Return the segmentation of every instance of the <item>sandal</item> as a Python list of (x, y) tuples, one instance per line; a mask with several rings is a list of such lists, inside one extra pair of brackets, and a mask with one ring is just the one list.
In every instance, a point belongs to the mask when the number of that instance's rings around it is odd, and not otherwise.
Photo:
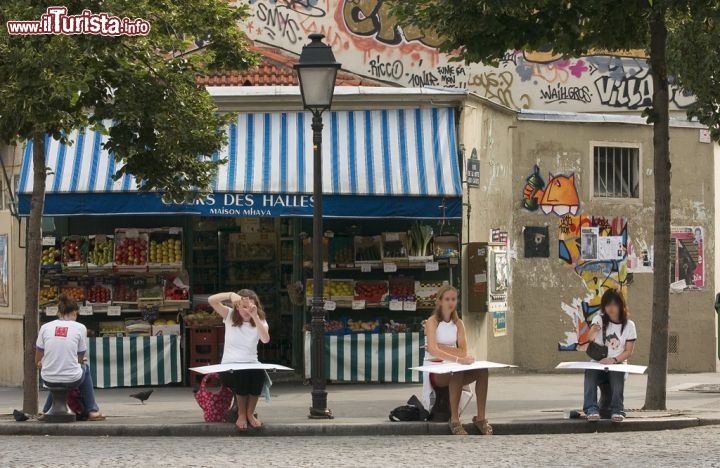
[(97, 413), (97, 414), (90, 416), (87, 417), (87, 421), (102, 421), (106, 420), (106, 416), (101, 413)]
[(475, 427), (477, 428), (481, 435), (493, 435), (493, 428), (489, 423), (487, 419), (479, 419), (475, 416), (472, 421)]
[(611, 417), (611, 421), (614, 423), (618, 423), (623, 422), (625, 418), (623, 415), (619, 414), (613, 414)]
[(465, 430), (461, 422), (457, 421), (456, 422), (450, 421), (449, 424), (450, 429), (452, 434), (455, 435), (468, 435), (468, 434)]

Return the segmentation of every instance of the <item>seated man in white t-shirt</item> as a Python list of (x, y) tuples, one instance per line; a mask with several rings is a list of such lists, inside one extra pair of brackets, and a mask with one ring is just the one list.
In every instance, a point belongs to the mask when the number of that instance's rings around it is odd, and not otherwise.
[[(65, 295), (61, 293), (58, 304), (58, 319), (44, 324), (40, 328), (36, 344), (36, 364), (40, 372), (42, 380), (51, 384), (66, 384), (70, 387), (78, 387), (89, 422), (104, 420), (105, 416), (99, 412), (99, 408), (95, 400), (92, 378), (89, 373), (89, 368), (87, 364), (83, 363), (87, 349), (87, 330), (85, 326), (77, 322), (78, 306), (76, 302)], [(49, 394), (43, 409), (43, 413), (47, 413), (52, 405), (52, 394)]]
[[(608, 356), (598, 362), (605, 364), (616, 364), (626, 361), (632, 356), (637, 335), (634, 322), (628, 319), (628, 313), (624, 298), (620, 292), (611, 288), (603, 294), (601, 301), (601, 312), (592, 322), (588, 336), (589, 340), (608, 347)], [(621, 372), (613, 372), (589, 369), (585, 371), (584, 388), (584, 402), (583, 409), (589, 422), (597, 422), (600, 418), (600, 409), (598, 405), (597, 392), (598, 385), (609, 386), (611, 419), (614, 422), (622, 422), (625, 416), (624, 405), (624, 390), (625, 374)]]

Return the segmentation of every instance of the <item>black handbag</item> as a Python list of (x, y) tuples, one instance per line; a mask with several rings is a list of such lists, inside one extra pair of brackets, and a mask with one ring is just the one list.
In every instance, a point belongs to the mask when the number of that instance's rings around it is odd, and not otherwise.
[(408, 401), (406, 405), (400, 406), (391, 411), (389, 417), (390, 421), (425, 421), (428, 417), (429, 414), (417, 397), (414, 394)]
[[(608, 347), (605, 345), (600, 345), (593, 341), (592, 341), (587, 344), (586, 353), (591, 359), (598, 361), (602, 360), (608, 356)], [(606, 329), (603, 323), (602, 332), (603, 344), (606, 339)]]

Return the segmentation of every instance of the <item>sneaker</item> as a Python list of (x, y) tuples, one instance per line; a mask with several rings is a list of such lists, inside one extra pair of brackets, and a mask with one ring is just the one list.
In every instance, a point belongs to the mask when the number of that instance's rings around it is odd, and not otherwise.
[(586, 416), (586, 420), (589, 422), (598, 422), (600, 419), (600, 415), (597, 413), (591, 413)]
[(624, 415), (620, 414), (613, 414), (611, 417), (611, 421), (615, 423), (619, 423), (624, 421), (625, 418)]

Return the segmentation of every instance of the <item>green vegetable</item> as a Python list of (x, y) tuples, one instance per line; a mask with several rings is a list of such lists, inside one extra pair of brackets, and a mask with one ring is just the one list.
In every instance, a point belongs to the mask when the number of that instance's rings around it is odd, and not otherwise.
[(409, 234), (411, 240), (411, 244), (415, 256), (425, 256), (429, 245), (433, 237), (433, 230), (431, 226), (426, 225), (416, 222), (412, 227)]

